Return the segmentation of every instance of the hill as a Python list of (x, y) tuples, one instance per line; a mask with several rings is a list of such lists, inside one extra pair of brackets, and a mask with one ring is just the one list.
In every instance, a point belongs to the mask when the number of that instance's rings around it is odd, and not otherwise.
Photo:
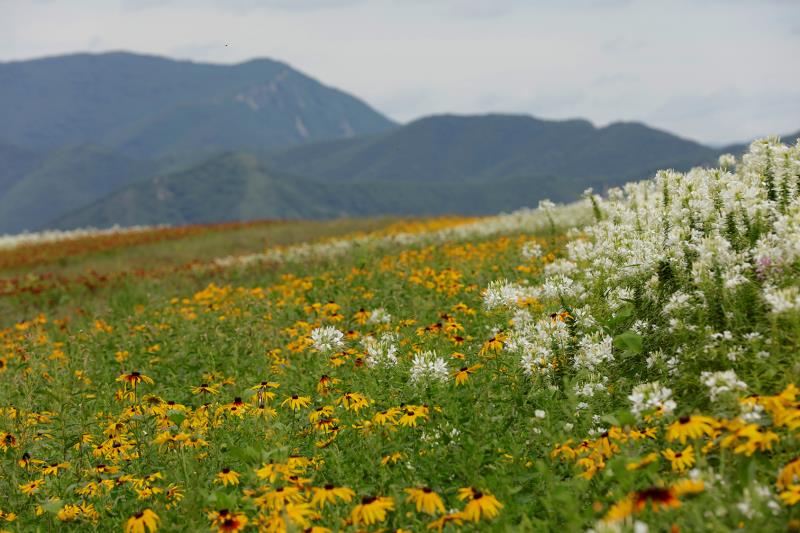
[(56, 227), (105, 226), (112, 224), (194, 223), (265, 218), (310, 218), (375, 215), (488, 214), (536, 204), (545, 197), (559, 202), (576, 199), (587, 186), (598, 190), (651, 176), (658, 168), (686, 169), (716, 160), (718, 151), (636, 123), (619, 123), (598, 129), (585, 120), (547, 121), (524, 116), (491, 115), (483, 116), (443, 116), (426, 118), (386, 133), (360, 138), (315, 144), (270, 154), (226, 153), (184, 170), (139, 182), (56, 221)]
[(0, 231), (8, 233), (37, 229), (46, 221), (52, 220), (70, 211), (84, 206), (152, 173), (156, 168), (153, 163), (135, 159), (95, 146), (84, 145), (63, 148), (41, 153), (5, 147), (0, 147), (0, 157), (7, 157), (6, 161), (13, 161), (14, 165), (4, 166), (0, 176)]
[(659, 168), (668, 167), (682, 169), (714, 160), (716, 150), (637, 123), (617, 123), (598, 129), (585, 120), (549, 121), (518, 115), (455, 116), (444, 115), (424, 118), (397, 129), (379, 135), (299, 147), (275, 155), (272, 159), (278, 167), (294, 173), (326, 180), (383, 181), (475, 181), (492, 182), (499, 179), (522, 178), (539, 179), (543, 176), (559, 176), (564, 179), (581, 178), (619, 183), (632, 179), (645, 177)]
[(361, 101), (341, 91), (325, 86), (283, 63), (267, 59), (258, 59), (234, 65), (214, 65), (120, 52), (99, 54), (77, 54), (32, 60), (0, 63), (0, 139), (35, 149), (49, 149), (66, 145), (97, 144), (137, 157), (153, 157), (178, 152), (217, 149), (259, 149), (285, 147), (293, 144), (345, 137), (382, 131), (392, 127), (393, 123)]

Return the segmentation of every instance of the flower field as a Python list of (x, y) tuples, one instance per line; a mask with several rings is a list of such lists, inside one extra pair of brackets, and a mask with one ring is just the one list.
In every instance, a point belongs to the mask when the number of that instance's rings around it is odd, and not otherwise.
[[(721, 158), (720, 168), (658, 173), (654, 179), (595, 195), (588, 190), (582, 202), (478, 219), (448, 219), (398, 223), (366, 233), (224, 257), (167, 273), (161, 281), (133, 280), (120, 298), (48, 285), (47, 297), (66, 304), (36, 313), (16, 295), (17, 311), (0, 334), (0, 531), (732, 531), (800, 531), (800, 148), (767, 139), (755, 142), (743, 159)], [(168, 282), (199, 272), (202, 286)]]

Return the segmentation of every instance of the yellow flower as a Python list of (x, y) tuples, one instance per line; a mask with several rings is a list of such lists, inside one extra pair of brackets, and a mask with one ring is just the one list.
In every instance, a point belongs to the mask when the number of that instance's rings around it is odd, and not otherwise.
[(346, 502), (350, 502), (355, 494), (353, 490), (345, 487), (336, 487), (331, 484), (327, 484), (322, 487), (312, 487), (313, 495), (311, 502), (312, 505), (318, 505), (320, 509), (324, 508), (326, 502), (334, 505), (337, 501), (337, 498)]
[(142, 382), (150, 384), (153, 384), (154, 382), (151, 378), (145, 375), (141, 374), (137, 371), (134, 371), (127, 374), (122, 374), (115, 380), (119, 382), (124, 382), (129, 384), (135, 387), (138, 383)]
[(369, 525), (384, 521), (388, 511), (394, 510), (394, 500), (390, 497), (381, 497), (370, 496), (362, 498), (361, 502), (351, 511), (351, 519), (354, 525), (361, 525), (359, 524)]
[(800, 484), (793, 484), (786, 487), (786, 490), (779, 494), (780, 499), (787, 505), (791, 505), (792, 506), (800, 502)]
[(717, 422), (712, 418), (699, 415), (683, 416), (668, 427), (666, 437), (669, 442), (679, 439), (682, 445), (686, 443), (687, 438), (696, 439), (704, 435), (712, 438), (716, 432)]
[(636, 470), (653, 463), (658, 460), (658, 454), (655, 452), (653, 452), (648, 454), (639, 461), (630, 463), (626, 467), (628, 471)]
[(800, 457), (797, 457), (785, 465), (780, 472), (777, 479), (776, 484), (779, 489), (782, 489), (790, 485), (796, 484), (800, 483)]
[(465, 384), (468, 380), (470, 375), (474, 373), (484, 365), (480, 364), (477, 364), (470, 367), (465, 366), (461, 368), (454, 374), (455, 380), (456, 385), (461, 385)]
[(234, 533), (243, 530), (246, 526), (248, 522), (247, 516), (242, 513), (235, 512), (231, 512), (227, 510), (220, 510), (220, 511), (208, 514), (213, 526), (216, 526), (219, 532), (223, 532)]
[(415, 504), (417, 512), (424, 512), (432, 515), (437, 513), (435, 512), (445, 513), (445, 508), (441, 498), (438, 494), (428, 487), (410, 488), (404, 490), (408, 495), (406, 500)]
[(458, 526), (462, 525), (463, 521), (462, 522), (463, 516), (461, 512), (444, 515), (430, 523), (427, 527), (429, 529), (435, 529), (441, 532), (447, 524), (451, 523), (454, 525)]
[(687, 468), (691, 468), (695, 463), (694, 449), (690, 446), (687, 446), (684, 450), (676, 452), (671, 449), (669, 449), (662, 451), (662, 455), (670, 461), (673, 471), (684, 472)]
[(288, 503), (284, 509), (286, 515), (290, 521), (301, 528), (308, 528), (311, 524), (309, 520), (316, 514), (309, 503)]
[(152, 510), (148, 508), (130, 517), (127, 521), (124, 527), (125, 533), (144, 533), (157, 531), (160, 519)]
[(381, 459), (381, 465), (384, 466), (391, 464), (395, 464), (405, 457), (403, 455), (401, 452), (393, 452), (392, 454), (385, 456)]
[(477, 490), (471, 487), (459, 489), (458, 500), (467, 500), (468, 502), (465, 508), (462, 512), (462, 515), (465, 520), (476, 522), (482, 518), (486, 518), (490, 519), (495, 517), (499, 514), (499, 510), (503, 508), (503, 504), (498, 501), (493, 495), (487, 492)]
[(67, 461), (63, 463), (53, 463), (42, 468), (42, 475), (57, 475), (60, 469), (68, 469), (70, 465)]
[(671, 485), (671, 488), (676, 496), (678, 497), (689, 494), (696, 494), (705, 491), (705, 485), (703, 480), (681, 479)]
[(428, 408), (409, 405), (404, 409), (401, 417), (398, 422), (402, 426), (407, 426), (416, 427), (418, 418), (427, 419)]
[(353, 393), (346, 393), (335, 401), (336, 405), (342, 405), (347, 410), (351, 410), (357, 413), (360, 409), (369, 405), (370, 401), (367, 397), (360, 393), (355, 392)]
[(281, 405), (282, 406), (288, 405), (292, 410), (298, 410), (301, 408), (307, 407), (311, 402), (311, 398), (306, 396), (300, 396), (295, 394), (289, 397), (282, 402)]
[(225, 486), (232, 485), (239, 485), (239, 480), (240, 474), (234, 471), (229, 468), (223, 468), (216, 476), (215, 482), (221, 483)]
[(194, 394), (209, 394), (214, 395), (218, 394), (219, 390), (218, 386), (204, 383), (196, 387), (191, 387), (191, 392)]

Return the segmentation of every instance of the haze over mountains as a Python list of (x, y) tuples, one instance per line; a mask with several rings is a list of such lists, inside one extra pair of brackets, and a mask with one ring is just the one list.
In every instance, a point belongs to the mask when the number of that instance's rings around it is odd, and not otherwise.
[(601, 129), (584, 120), (548, 121), (520, 115), (432, 116), (399, 126), (355, 97), (323, 85), (283, 63), (262, 59), (235, 65), (211, 65), (124, 53), (82, 54), (0, 64), (0, 233), (54, 227), (207, 222), (264, 218), (305, 218), (387, 214), (490, 213), (535, 204), (544, 197), (563, 202), (576, 198), (588, 186), (601, 189), (649, 176), (661, 168), (685, 169), (714, 162), (720, 153), (741, 147), (714, 149), (638, 123), (615, 123)]

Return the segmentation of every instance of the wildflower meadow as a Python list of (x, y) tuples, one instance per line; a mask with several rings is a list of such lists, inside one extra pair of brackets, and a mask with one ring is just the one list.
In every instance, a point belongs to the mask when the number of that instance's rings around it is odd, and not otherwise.
[(318, 231), (261, 249), (190, 258), (166, 268), (99, 272), (88, 284), (76, 273), (57, 274), (62, 262), (78, 256), (86, 268), (151, 241), (209, 238), (211, 231), (158, 228), (112, 231), (5, 239), (0, 263), (26, 266), (30, 247), (52, 254), (31, 291), (23, 273), (4, 283), (0, 384), (0, 531), (115, 531), (135, 533), (162, 531), (638, 531), (800, 531), (800, 147), (762, 138), (741, 159), (723, 155), (717, 168), (658, 172), (653, 179), (599, 193), (587, 191), (580, 202), (473, 219), (395, 220), (317, 237)]

